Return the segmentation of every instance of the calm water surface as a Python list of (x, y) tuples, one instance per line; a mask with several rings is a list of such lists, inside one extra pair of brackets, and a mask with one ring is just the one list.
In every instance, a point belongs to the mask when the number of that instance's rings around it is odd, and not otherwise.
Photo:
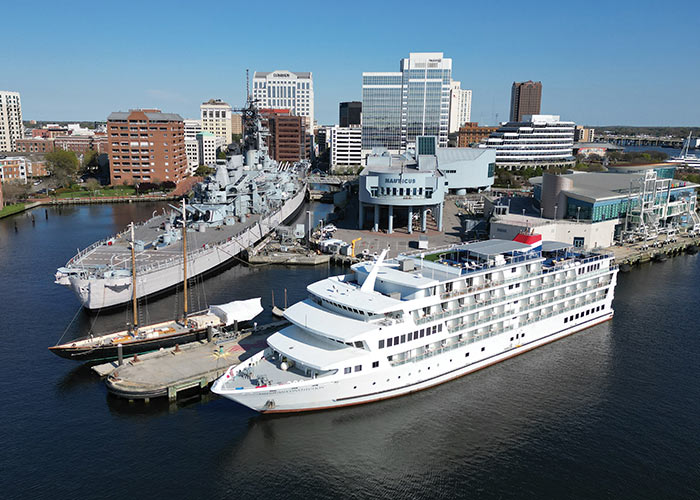
[[(127, 317), (124, 311), (88, 316), (68, 289), (53, 284), (53, 272), (80, 248), (121, 229), (132, 219), (146, 219), (159, 205), (138, 204), (50, 209), (48, 222), (42, 209), (35, 210), (36, 225), (24, 214), (0, 221), (0, 409), (0, 475), (3, 498), (304, 498), (693, 498), (700, 498), (700, 329), (698, 325), (700, 257), (684, 256), (619, 275), (614, 320), (456, 381), (414, 395), (360, 407), (285, 417), (262, 417), (227, 400), (207, 396), (178, 403), (129, 404), (108, 396), (103, 383), (87, 369), (48, 353), (47, 347), (64, 338), (121, 326)], [(306, 284), (342, 270), (329, 268), (250, 268), (237, 264), (197, 288), (198, 301), (213, 303), (260, 296), (268, 309), (272, 288), (280, 299), (286, 287), (291, 302), (303, 298)], [(180, 308), (177, 294), (149, 303), (150, 320), (168, 318)], [(271, 320), (267, 312), (258, 321)]]

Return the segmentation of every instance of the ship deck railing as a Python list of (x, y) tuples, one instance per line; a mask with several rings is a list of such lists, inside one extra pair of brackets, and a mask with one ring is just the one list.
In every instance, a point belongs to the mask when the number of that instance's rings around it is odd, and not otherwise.
[[(552, 317), (570, 310), (599, 301), (602, 297), (597, 297), (576, 303), (573, 307), (558, 309), (545, 314), (541, 314), (521, 321), (518, 325), (509, 325), (499, 328), (492, 326), (485, 332), (471, 336), (438, 348), (431, 349), (418, 355), (403, 359), (390, 361), (392, 366), (397, 366), (426, 359), (491, 337), (512, 331), (518, 327), (523, 326)], [(455, 333), (450, 329), (450, 333)]]
[(272, 361), (263, 356), (261, 359), (255, 362), (251, 366), (236, 372), (238, 373), (226, 382), (226, 387), (230, 390), (236, 390), (268, 387), (301, 382), (311, 380), (312, 377), (302, 372), (293, 366), (287, 370), (283, 370), (278, 366), (277, 361)]
[[(549, 283), (543, 283), (519, 292), (512, 293), (501, 296), (488, 299), (480, 299), (473, 303), (453, 309), (446, 310), (433, 314), (414, 319), (415, 324), (419, 325), (434, 321), (463, 312), (494, 305), (504, 302), (511, 299), (520, 297), (546, 289), (553, 289), (579, 281), (583, 281), (584, 276), (587, 279), (611, 272), (618, 268), (615, 265), (598, 270), (589, 272), (584, 275), (577, 275), (573, 277), (566, 278)], [(479, 289), (471, 291), (464, 291), (464, 295), (471, 293), (478, 292), (484, 289)], [(493, 289), (490, 287), (483, 287), (485, 288)]]
[(544, 305), (549, 304), (585, 293), (591, 292), (605, 287), (609, 285), (611, 281), (606, 281), (568, 292), (562, 295), (557, 295), (545, 300), (540, 300), (533, 302), (529, 302), (525, 304), (527, 307), (518, 311), (505, 311), (501, 313), (485, 316), (469, 322), (464, 322), (447, 329), (451, 333), (455, 333), (492, 321), (510, 316), (514, 316), (521, 315)]

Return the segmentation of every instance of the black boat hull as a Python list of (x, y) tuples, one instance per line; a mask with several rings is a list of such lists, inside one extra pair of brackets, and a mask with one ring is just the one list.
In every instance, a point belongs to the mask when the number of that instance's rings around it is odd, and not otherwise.
[[(206, 329), (200, 329), (173, 335), (166, 336), (162, 338), (146, 339), (122, 343), (123, 355), (125, 357), (141, 354), (158, 350), (161, 348), (165, 348), (205, 339), (207, 338), (207, 333)], [(117, 344), (111, 345), (93, 347), (85, 346), (79, 346), (73, 347), (69, 345), (63, 346), (57, 346), (49, 348), (53, 353), (63, 358), (83, 362), (109, 361), (118, 358), (118, 349)]]

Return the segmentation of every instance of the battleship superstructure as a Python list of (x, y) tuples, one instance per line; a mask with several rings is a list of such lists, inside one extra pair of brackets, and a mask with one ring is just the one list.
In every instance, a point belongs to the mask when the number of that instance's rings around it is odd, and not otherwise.
[(325, 409), (371, 402), (415, 392), (467, 374), (525, 352), (611, 318), (617, 268), (610, 253), (585, 252), (556, 242), (542, 242), (539, 235), (519, 234), (515, 241), (492, 240), (434, 250), (426, 254), (403, 255), (384, 263), (384, 252), (376, 262), (355, 263), (350, 274), (326, 278), (307, 287), (309, 297), (285, 310), (285, 317), (293, 324), (268, 337), (267, 348), (229, 370), (213, 384), (212, 391), (260, 412), (287, 412)]
[[(279, 164), (269, 156), (264, 139), (267, 133), (262, 126), (259, 114), (252, 101), (244, 111), (244, 145), (241, 154), (232, 156), (225, 165), (219, 165), (214, 174), (195, 186), (193, 199), (187, 206), (187, 230), (188, 248), (187, 257), (188, 277), (193, 277), (211, 270), (237, 256), (241, 251), (257, 242), (294, 215), (304, 202), (306, 188), (305, 177), (309, 165), (305, 162)], [(64, 266), (57, 270), (55, 282), (70, 287), (79, 297), (85, 308), (95, 309), (126, 304), (133, 298), (129, 239), (126, 231), (97, 242), (77, 254)], [(136, 226), (136, 294), (138, 298), (161, 292), (179, 284), (183, 279), (183, 253), (181, 231), (175, 228), (182, 224), (182, 215), (173, 207), (173, 211), (166, 211)]]

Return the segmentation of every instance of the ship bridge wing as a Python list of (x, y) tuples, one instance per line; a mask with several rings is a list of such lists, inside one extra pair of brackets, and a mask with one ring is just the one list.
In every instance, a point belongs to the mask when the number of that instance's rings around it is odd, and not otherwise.
[(267, 340), (268, 345), (288, 358), (316, 370), (323, 371), (333, 369), (346, 362), (362, 354), (361, 350), (320, 338), (303, 330), (296, 325), (292, 325), (270, 336)]
[(377, 329), (376, 325), (337, 314), (323, 308), (309, 299), (293, 304), (283, 313), (288, 320), (301, 328), (321, 336), (342, 342), (350, 342), (363, 336), (368, 333)]

